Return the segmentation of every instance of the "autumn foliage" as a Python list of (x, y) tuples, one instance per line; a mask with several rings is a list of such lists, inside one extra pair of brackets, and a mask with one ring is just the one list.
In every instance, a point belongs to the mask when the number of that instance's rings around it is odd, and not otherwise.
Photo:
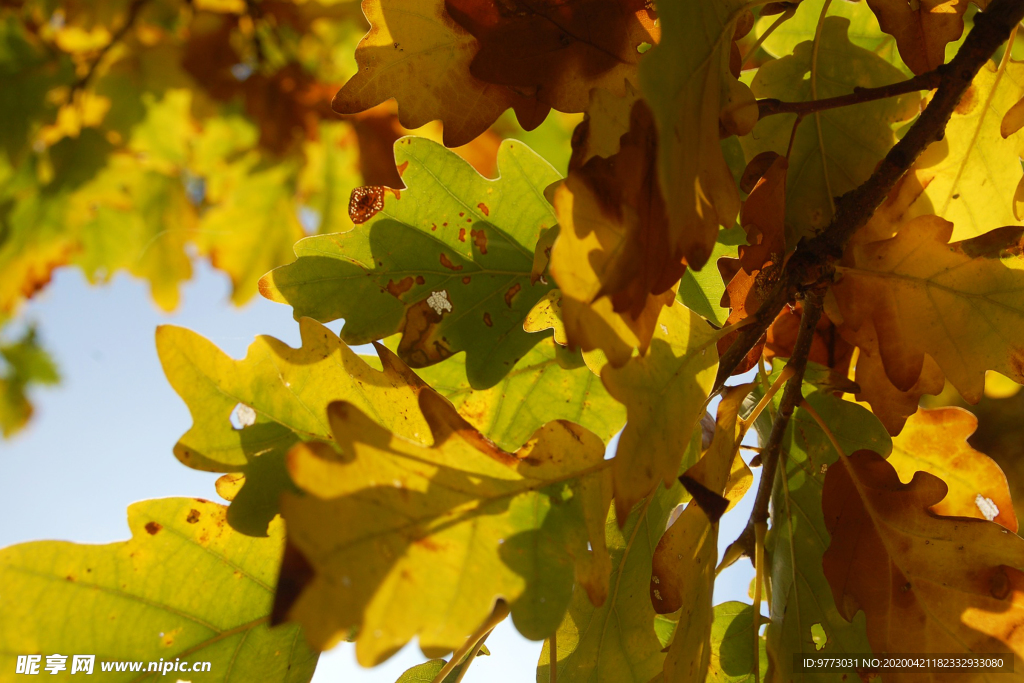
[[(207, 680), (310, 681), (320, 652), (350, 640), (362, 666), (376, 666), (415, 639), (427, 660), (399, 680), (459, 683), (501, 620), (543, 645), (536, 680), (609, 682), (986, 680), (1024, 678), (1024, 552), (1013, 495), (1024, 490), (1019, 418), (993, 419), (1024, 383), (1024, 41), (1024, 0), (759, 0), (195, 0), (2, 1), (0, 13), (0, 431), (8, 438), (30, 421), (32, 386), (59, 381), (34, 329), (14, 336), (22, 306), (59, 268), (77, 266), (96, 284), (123, 270), (147, 282), (156, 305), (171, 311), (198, 258), (229, 276), (237, 305), (258, 294), (292, 309), (302, 338), (298, 349), (262, 336), (236, 361), (195, 332), (167, 325), (155, 331), (160, 363), (194, 420), (172, 451), (184, 466), (220, 474), (215, 491), (228, 506), (188, 498), (146, 501), (129, 508), (132, 539), (102, 547), (40, 541), (0, 550), (0, 681), (8, 680), (17, 654), (94, 650), (110, 661), (200, 656), (214, 663)], [(1014, 660), (1015, 673), (864, 668), (802, 670), (802, 656), (995, 654)], [(756, 567), (748, 603), (715, 601), (717, 573), (745, 557)], [(719, 538), (720, 519), (746, 497), (753, 509), (739, 538)]]

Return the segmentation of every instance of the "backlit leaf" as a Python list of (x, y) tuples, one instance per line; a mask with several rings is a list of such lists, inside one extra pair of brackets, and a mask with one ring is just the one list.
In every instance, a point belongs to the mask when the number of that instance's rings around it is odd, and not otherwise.
[(543, 639), (556, 630), (571, 600), (574, 577), (596, 605), (604, 602), (610, 565), (603, 535), (611, 491), (603, 443), (589, 431), (565, 421), (548, 422), (514, 455), (500, 450), (459, 417), (450, 404), (430, 391), (420, 394), (420, 408), (433, 433), (434, 444), (430, 449), (390, 433), (349, 403), (333, 403), (327, 413), (343, 458), (321, 445), (301, 445), (290, 451), (287, 468), (304, 495), (285, 494), (282, 500), (289, 544), (275, 602), (275, 616), (300, 622), (314, 645), (328, 647), (355, 629), (357, 659), (366, 666), (384, 661), (417, 634), (422, 651), (430, 657), (457, 649), (490, 614), (497, 598), (508, 601), (516, 628), (528, 638)]
[(347, 233), (309, 238), (296, 244), (297, 262), (264, 276), (260, 289), (266, 297), (293, 305), (296, 317), (309, 316), (324, 322), (343, 317), (342, 339), (350, 344), (364, 343), (402, 331), (397, 354), (412, 367), (427, 367), (461, 351), (466, 351), (466, 368), (471, 386), (482, 388), (495, 385), (540, 338), (521, 329), (528, 311), (551, 287), (531, 278), (535, 246), (541, 233), (555, 223), (554, 212), (543, 196), (543, 188), (559, 178), (555, 171), (520, 142), (504, 141), (498, 154), (499, 179), (487, 180), (442, 145), (418, 138), (402, 138), (396, 145), (396, 159), (408, 189), (362, 188), (353, 196), (370, 203), (370, 219)]
[[(279, 518), (271, 524), (268, 538), (255, 539), (234, 532), (226, 522), (225, 507), (197, 499), (172, 498), (135, 503), (128, 511), (131, 540), (104, 545), (83, 545), (54, 541), (25, 543), (0, 550), (0, 580), (6, 588), (0, 596), (0, 665), (6, 673), (14, 672), (16, 654), (97, 654), (93, 672), (104, 681), (158, 680), (161, 674), (101, 673), (101, 663), (128, 660), (210, 662), (210, 672), (193, 679), (222, 682), (248, 680), (288, 683), (305, 683), (311, 679), (319, 655), (309, 649), (299, 628), (292, 626), (269, 629), (268, 622), (285, 529)], [(73, 681), (70, 658), (60, 679)]]
[[(232, 360), (202, 336), (182, 328), (163, 326), (157, 331), (157, 348), (167, 379), (189, 407), (194, 424), (174, 447), (175, 456), (183, 463), (199, 470), (245, 474), (245, 483), (233, 502), (227, 519), (242, 533), (264, 535), (266, 526), (278, 511), (278, 499), (282, 490), (294, 490), (285, 470), (284, 457), (289, 447), (302, 440), (331, 441), (333, 437), (327, 421), (326, 408), (331, 401), (345, 400), (374, 416), (383, 425), (408, 438), (429, 441), (429, 431), (415, 403), (421, 382), (386, 349), (378, 348), (386, 370), (372, 369), (329, 330), (307, 317), (299, 322), (303, 345), (296, 350), (269, 336), (258, 337), (242, 361)], [(238, 405), (254, 412), (252, 424), (238, 428), (230, 421)]]

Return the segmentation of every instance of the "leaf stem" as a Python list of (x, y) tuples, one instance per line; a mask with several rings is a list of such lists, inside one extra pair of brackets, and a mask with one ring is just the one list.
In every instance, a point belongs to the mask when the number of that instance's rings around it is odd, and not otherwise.
[(504, 600), (498, 600), (491, 615), (483, 623), (452, 656), (433, 680), (433, 683), (441, 683), (450, 672), (456, 666), (470, 653), (479, 650), (479, 646), (499, 623), (507, 617), (510, 612), (508, 605)]
[(802, 400), (802, 381), (816, 326), (821, 316), (824, 294), (821, 288), (806, 291), (803, 303), (803, 313), (793, 352), (787, 366), (792, 368), (792, 375), (786, 384), (768, 441), (761, 454), (762, 472), (751, 515), (743, 532), (726, 550), (725, 556), (737, 559), (741, 556), (755, 558), (756, 528), (757, 524), (766, 524), (769, 517), (769, 507), (783, 440), (791, 417), (796, 407)]
[(557, 683), (557, 661), (558, 657), (557, 648), (557, 630), (549, 637), (549, 650), (550, 654), (549, 659), (549, 679), (550, 683)]
[(1020, 0), (992, 0), (985, 11), (976, 15), (974, 27), (951, 62), (936, 69), (939, 85), (926, 108), (905, 134), (889, 151), (869, 178), (858, 187), (835, 200), (836, 210), (829, 225), (815, 236), (803, 239), (786, 265), (785, 275), (779, 279), (753, 317), (754, 322), (740, 331), (736, 339), (721, 357), (713, 393), (717, 393), (772, 323), (783, 307), (801, 291), (833, 280), (835, 263), (841, 258), (850, 239), (866, 223), (927, 146), (943, 137), (949, 119), (978, 72), (1024, 17), (1024, 3)]
[(767, 528), (767, 523), (762, 523), (755, 526), (755, 577), (752, 620), (753, 628), (753, 660), (754, 664), (753, 668), (755, 683), (760, 683), (760, 649), (759, 644), (761, 589), (765, 574), (765, 556), (764, 545)]

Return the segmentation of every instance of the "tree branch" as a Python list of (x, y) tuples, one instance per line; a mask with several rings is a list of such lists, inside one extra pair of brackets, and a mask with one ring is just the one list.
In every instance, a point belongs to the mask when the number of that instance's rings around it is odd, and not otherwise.
[(1006, 41), (1013, 27), (1024, 18), (1024, 0), (992, 0), (986, 11), (976, 14), (975, 25), (953, 60), (935, 71), (939, 77), (938, 87), (927, 107), (907, 133), (888, 153), (867, 181), (836, 200), (836, 211), (829, 225), (814, 237), (802, 239), (786, 266), (785, 272), (754, 316), (755, 322), (744, 328), (721, 358), (713, 391), (719, 391), (748, 352), (754, 347), (782, 309), (798, 292), (821, 282), (830, 282), (834, 274), (834, 264), (841, 257), (848, 242), (855, 232), (864, 226), (895, 185), (930, 143), (942, 139), (948, 120), (977, 73), (999, 46)]
[(794, 114), (805, 116), (813, 113), (887, 98), (922, 90), (929, 90), (939, 87), (941, 80), (941, 67), (903, 81), (884, 86), (869, 88), (856, 87), (851, 94), (831, 98), (798, 102), (784, 102), (777, 99), (758, 99), (759, 118), (780, 114)]
[(124, 39), (127, 34), (133, 27), (142, 9), (149, 0), (133, 0), (127, 11), (125, 22), (113, 33), (108, 43), (102, 47), (96, 57), (89, 66), (88, 71), (71, 85), (69, 95), (69, 102), (76, 91), (85, 89), (90, 83), (102, 61), (113, 47)]
[[(769, 507), (783, 440), (792, 414), (802, 400), (802, 382), (816, 327), (821, 315), (824, 296), (824, 289), (820, 287), (806, 292), (803, 302), (803, 311), (799, 330), (792, 355), (786, 367), (791, 368), (793, 373), (785, 387), (767, 444), (763, 448), (761, 454), (762, 472), (751, 515), (743, 532), (726, 551), (725, 556), (738, 560), (739, 554), (754, 557), (757, 524), (767, 523), (769, 515)], [(734, 546), (740, 550), (740, 554), (735, 553)]]

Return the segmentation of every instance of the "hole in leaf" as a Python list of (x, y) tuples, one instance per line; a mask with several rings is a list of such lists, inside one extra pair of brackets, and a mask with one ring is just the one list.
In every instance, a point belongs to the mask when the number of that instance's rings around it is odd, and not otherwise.
[(637, 53), (643, 54), (647, 52), (653, 45), (647, 42), (641, 42), (637, 47)]

